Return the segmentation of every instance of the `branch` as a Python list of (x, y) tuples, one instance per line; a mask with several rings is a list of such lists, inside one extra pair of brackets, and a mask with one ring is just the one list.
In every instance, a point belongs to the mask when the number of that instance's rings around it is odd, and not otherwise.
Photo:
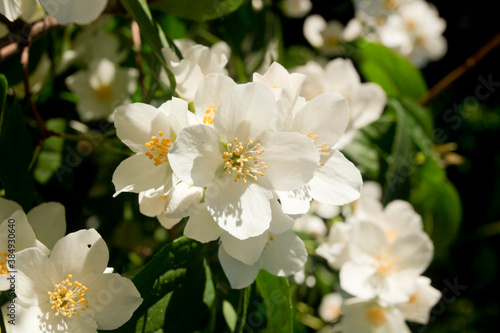
[(476, 52), (470, 57), (462, 64), (447, 75), (431, 88), (418, 102), (422, 105), (426, 105), (437, 96), (451, 84), (457, 80), (461, 77), (471, 69), (480, 61), (494, 49), (500, 44), (500, 32), (499, 32)]

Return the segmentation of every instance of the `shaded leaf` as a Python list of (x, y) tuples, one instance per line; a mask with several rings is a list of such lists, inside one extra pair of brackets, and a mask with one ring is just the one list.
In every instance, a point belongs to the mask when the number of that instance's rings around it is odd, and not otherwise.
[(218, 18), (221, 19), (226, 15), (236, 10), (243, 4), (244, 0), (185, 0), (181, 1), (175, 0), (162, 0), (153, 3), (149, 6), (153, 9), (159, 10), (182, 18), (199, 21), (205, 21)]

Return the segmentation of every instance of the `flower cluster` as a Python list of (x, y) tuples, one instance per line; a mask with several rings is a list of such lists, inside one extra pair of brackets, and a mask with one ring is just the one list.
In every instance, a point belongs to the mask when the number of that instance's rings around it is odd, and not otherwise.
[(378, 42), (394, 50), (408, 59), (418, 67), (424, 67), (428, 62), (437, 60), (444, 56), (447, 50), (447, 43), (442, 34), (446, 28), (446, 21), (440, 17), (436, 8), (425, 0), (372, 0), (368, 1), (362, 0), (355, 0), (354, 4), (355, 8), (355, 17), (349, 21), (345, 28), (340, 22), (333, 20), (327, 23), (320, 15), (312, 15), (305, 20), (304, 27), (304, 35), (311, 45), (321, 50), (324, 54), (329, 56), (338, 54), (344, 51), (341, 44), (361, 37), (371, 41)]
[(388, 332), (409, 332), (405, 320), (427, 325), (430, 310), (440, 299), (441, 293), (430, 285), (430, 279), (420, 275), (428, 268), (433, 256), (433, 243), (423, 230), (422, 220), (409, 203), (401, 200), (396, 200), (383, 207), (380, 202), (381, 189), (377, 183), (366, 182), (360, 199), (352, 206), (343, 211), (347, 217), (345, 222), (335, 221), (330, 231), (328, 239), (317, 248), (316, 253), (325, 258), (332, 268), (340, 271), (340, 286), (344, 292), (348, 293), (349, 297), (342, 297), (337, 292), (324, 298), (319, 310), (320, 314), (327, 321), (335, 320), (342, 313), (342, 328), (347, 332), (372, 332), (382, 329)]
[[(281, 64), (273, 63), (264, 75), (255, 72), (252, 83), (238, 84), (219, 71), (225, 62), (219, 63), (217, 53), (205, 47), (191, 44), (187, 50), (187, 56), (176, 65), (171, 63), (173, 72), (181, 83), (194, 82), (186, 86), (195, 91), (192, 98), (194, 113), (189, 112), (187, 101), (175, 98), (158, 107), (137, 103), (118, 108), (114, 115), (118, 137), (137, 154), (120, 163), (112, 178), (117, 192), (138, 192), (141, 212), (149, 216), (156, 216), (164, 227), (170, 228), (184, 217), (190, 216), (184, 234), (203, 243), (219, 239), (219, 259), (232, 287), (241, 288), (253, 282), (259, 270), (263, 268), (276, 275), (291, 275), (302, 269), (307, 257), (303, 242), (291, 232), (294, 221), (288, 214), (298, 215), (308, 212), (311, 199), (331, 204), (342, 205), (357, 199), (362, 182), (360, 172), (335, 147), (341, 138), (350, 121), (349, 105), (345, 97), (335, 92), (320, 93), (309, 101), (299, 95), (305, 76), (298, 73), (290, 74)], [(207, 65), (207, 60), (213, 59), (213, 66)], [(166, 51), (167, 59), (174, 56)], [(201, 54), (207, 55), (202, 61)]]

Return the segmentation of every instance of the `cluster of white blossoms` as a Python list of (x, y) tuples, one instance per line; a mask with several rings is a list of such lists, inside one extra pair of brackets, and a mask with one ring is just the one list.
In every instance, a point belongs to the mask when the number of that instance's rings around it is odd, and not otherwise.
[[(241, 289), (252, 283), (261, 268), (276, 275), (289, 276), (301, 270), (307, 258), (307, 253), (303, 243), (291, 230), (295, 221), (288, 214), (295, 216), (308, 212), (311, 199), (337, 205), (342, 205), (357, 200), (362, 183), (360, 172), (336, 147), (350, 122), (350, 111), (347, 99), (336, 92), (325, 92), (308, 101), (299, 95), (306, 76), (298, 73), (290, 74), (281, 64), (273, 63), (264, 75), (255, 73), (251, 83), (237, 84), (223, 72), (227, 59), (222, 51), (182, 41), (175, 43), (186, 52), (181, 61), (171, 50), (163, 50), (178, 83), (177, 91), (185, 100), (174, 98), (157, 108), (146, 104), (136, 103), (118, 108), (115, 113), (115, 123), (118, 137), (136, 154), (128, 158), (119, 165), (113, 176), (116, 193), (127, 192), (139, 193), (140, 210), (145, 215), (156, 216), (163, 226), (170, 228), (185, 217), (190, 217), (183, 234), (203, 243), (219, 239), (219, 259), (232, 287)], [(193, 113), (189, 111), (187, 101), (193, 101)]]
[(447, 42), (443, 35), (446, 28), (446, 21), (440, 17), (436, 8), (431, 4), (424, 0), (354, 0), (355, 17), (348, 22), (345, 28), (340, 22), (333, 20), (327, 23), (324, 18), (317, 14), (307, 17), (304, 23), (304, 35), (311, 45), (317, 48), (326, 55), (330, 56), (342, 53), (342, 43), (352, 41), (359, 37), (385, 45), (408, 59), (418, 67), (423, 67), (430, 61), (434, 61), (443, 57), (447, 50)]
[(319, 309), (320, 314), (325, 321), (332, 321), (342, 314), (342, 327), (345, 332), (410, 332), (404, 320), (424, 324), (428, 323), (430, 310), (441, 299), (441, 293), (430, 285), (430, 279), (421, 275), (428, 268), (433, 256), (433, 243), (424, 231), (421, 218), (409, 203), (401, 200), (392, 201), (384, 208), (380, 202), (381, 190), (377, 183), (366, 182), (359, 200), (342, 212), (347, 216), (345, 222), (336, 221), (331, 228), (328, 239), (317, 248), (316, 253), (325, 258), (332, 268), (340, 271), (340, 287), (344, 292), (343, 297), (338, 293), (326, 295)]
[(15, 293), (16, 298), (5, 304), (1, 309), (5, 324), (15, 318), (15, 325), (6, 325), (7, 332), (93, 332), (118, 328), (131, 318), (132, 314), (143, 301), (132, 281), (112, 273), (112, 268), (106, 268), (109, 255), (105, 242), (95, 230), (83, 230), (64, 236), (66, 231), (65, 210), (61, 204), (54, 202), (45, 203), (35, 207), (26, 215), (18, 204), (0, 197), (0, 276), (0, 291), (9, 291), (10, 297)]

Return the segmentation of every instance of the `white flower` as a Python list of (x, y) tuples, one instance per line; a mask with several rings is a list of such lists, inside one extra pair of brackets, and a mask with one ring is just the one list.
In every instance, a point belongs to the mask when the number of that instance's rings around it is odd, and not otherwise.
[(34, 208), (26, 215), (18, 204), (13, 201), (2, 198), (0, 199), (0, 290), (5, 290), (9, 289), (9, 284), (7, 280), (9, 276), (7, 261), (9, 254), (14, 254), (26, 248), (35, 247), (48, 254), (58, 239), (64, 236), (66, 231), (65, 212), (64, 206), (59, 203), (51, 202), (42, 204)]
[(310, 180), (318, 165), (319, 155), (316, 148), (308, 138), (296, 133), (275, 132), (277, 114), (275, 98), (267, 87), (259, 83), (250, 83), (233, 87), (223, 98), (218, 109), (212, 127), (201, 124), (188, 127), (181, 131), (169, 152), (170, 162), (175, 173), (182, 181), (195, 186), (206, 187), (205, 200), (210, 213), (220, 226), (236, 238), (243, 239), (260, 235), (269, 228), (271, 217), (270, 201), (275, 190), (287, 191), (302, 186)]
[(44, 17), (45, 13), (38, 0), (0, 0), (0, 14), (3, 14), (8, 20), (13, 21), (20, 18), (29, 23), (34, 22)]
[(431, 310), (441, 298), (441, 292), (434, 288), (430, 285), (431, 281), (428, 277), (420, 276), (417, 281), (418, 287), (417, 291), (413, 294), (407, 303), (399, 304), (398, 307), (403, 314), (406, 320), (425, 325), (429, 320), (429, 314)]
[(411, 333), (405, 322), (403, 315), (399, 309), (395, 307), (383, 306), (374, 300), (368, 300), (368, 301), (357, 298), (352, 298), (345, 301), (342, 306), (342, 322), (343, 332), (348, 333), (360, 332), (367, 333)]
[(386, 102), (386, 95), (380, 86), (374, 83), (361, 83), (359, 75), (350, 60), (338, 58), (329, 62), (324, 70), (318, 63), (311, 61), (304, 66), (296, 68), (296, 71), (307, 76), (302, 87), (301, 93), (307, 100), (311, 100), (323, 92), (337, 92), (347, 99), (351, 111), (350, 118), (345, 133), (337, 144), (335, 148), (340, 149), (350, 142), (354, 136), (357, 129), (361, 128), (378, 119), (382, 113)]
[(321, 301), (320, 305), (318, 309), (318, 313), (323, 320), (327, 322), (331, 322), (338, 318), (341, 314), (341, 308), (343, 300), (341, 295), (338, 293), (330, 293), (325, 295), (324, 295)]
[(213, 73), (220, 73), (227, 74), (225, 67), (228, 61), (230, 50), (228, 45), (222, 41), (215, 44), (210, 48), (187, 39), (175, 40), (175, 43), (182, 55), (182, 60), (180, 60), (173, 50), (167, 47), (162, 49), (163, 55), (170, 69), (174, 75), (176, 80), (176, 91), (181, 97), (189, 102), (192, 102), (200, 81), (207, 75)]
[(320, 238), (324, 237), (327, 233), (327, 228), (325, 222), (320, 217), (310, 214), (306, 214), (296, 220), (294, 225), (293, 230), (300, 232), (306, 233), (316, 238)]
[(343, 35), (344, 27), (341, 22), (334, 20), (327, 22), (325, 20), (321, 15), (315, 14), (307, 17), (304, 22), (303, 31), (305, 37), (312, 46), (321, 50), (321, 52), (328, 56), (336, 55), (342, 53), (341, 44), (344, 40)]
[(308, 212), (315, 214), (324, 219), (327, 220), (339, 215), (340, 213), (340, 208), (339, 206), (322, 203), (319, 202), (315, 200), (313, 200), (310, 205), (310, 211)]
[[(122, 161), (113, 174), (113, 181), (116, 191), (115, 196), (122, 192), (133, 192), (138, 193), (153, 190), (159, 190), (168, 193), (173, 185), (173, 178), (169, 160), (169, 150), (181, 129), (186, 126), (199, 123), (195, 115), (189, 112), (187, 102), (176, 97), (157, 108), (146, 104), (136, 103), (120, 107), (115, 112), (115, 124), (117, 131), (117, 136), (136, 154)], [(152, 192), (146, 192), (144, 196), (151, 196)], [(164, 210), (164, 204), (157, 207)]]
[(366, 299), (377, 297), (382, 301), (390, 304), (407, 302), (417, 289), (417, 278), (429, 265), (433, 256), (433, 245), (426, 233), (416, 233), (399, 237), (390, 244), (383, 231), (377, 226), (368, 222), (360, 222), (354, 229), (349, 244), (350, 260), (343, 264), (340, 271), (340, 281), (342, 289), (359, 298)]
[(133, 313), (142, 302), (139, 292), (131, 281), (115, 273), (104, 274), (109, 257), (108, 249), (103, 239), (94, 229), (77, 231), (68, 235), (57, 242), (49, 256), (35, 248), (29, 248), (17, 253), (16, 257), (17, 271), (16, 281), (17, 307), (16, 329), (22, 332), (64, 332), (69, 333), (82, 331), (89, 332), (97, 332), (97, 329), (110, 330), (118, 328), (130, 319)]
[(47, 12), (50, 15), (56, 18), (59, 24), (65, 25), (70, 23), (74, 23), (82, 25), (88, 24), (95, 20), (104, 10), (107, 4), (108, 0), (87, 0), (83, 1), (79, 0), (67, 0), (63, 1), (51, 0), (40, 0), (40, 3)]
[(263, 5), (263, 0), (252, 0), (252, 6), (253, 10), (257, 12), (261, 10), (262, 10), (264, 3)]
[(200, 203), (203, 197), (203, 188), (188, 185), (184, 182), (180, 182), (177, 177), (173, 173), (172, 187), (165, 190), (164, 185), (157, 189), (153, 189), (139, 193), (139, 198), (140, 212), (147, 216), (156, 217), (165, 228), (169, 229), (179, 222), (182, 218), (190, 215), (199, 209)]
[(281, 3), (281, 7), (285, 15), (292, 18), (299, 18), (305, 16), (312, 8), (312, 2), (309, 0), (282, 0)]
[(77, 105), (77, 111), (82, 121), (87, 121), (105, 118), (111, 115), (114, 109), (119, 106), (129, 103), (131, 94), (135, 92), (137, 84), (138, 70), (134, 68), (120, 68), (108, 59), (103, 58), (94, 60), (90, 65), (88, 70), (80, 71), (66, 78), (66, 83), (69, 89), (73, 91), (79, 97), (79, 101)]
[(343, 264), (350, 259), (349, 250), (349, 244), (351, 237), (353, 224), (337, 221), (332, 226), (329, 232), (329, 236), (327, 241), (320, 244), (316, 250), (316, 254), (326, 259), (328, 263), (333, 269), (340, 270)]

